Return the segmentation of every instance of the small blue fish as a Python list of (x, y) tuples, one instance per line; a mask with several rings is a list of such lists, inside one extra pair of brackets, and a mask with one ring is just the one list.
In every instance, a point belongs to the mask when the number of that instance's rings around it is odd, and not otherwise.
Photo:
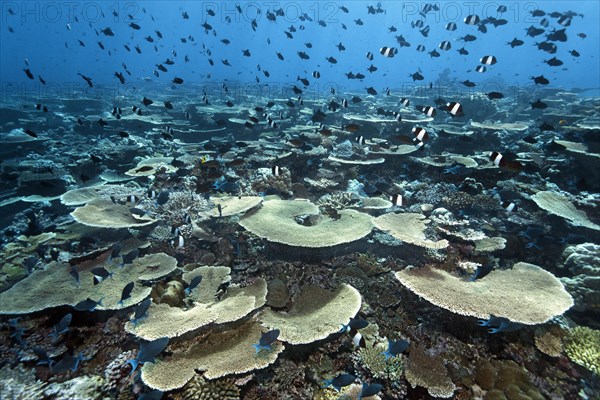
[(139, 304), (137, 306), (134, 313), (134, 319), (131, 321), (135, 326), (139, 320), (144, 317), (152, 302), (151, 298), (147, 298)]
[(96, 285), (106, 279), (110, 277), (112, 277), (112, 273), (106, 270), (106, 269), (102, 267), (98, 267), (91, 270), (91, 272), (94, 277), (93, 281), (94, 285)]
[(188, 296), (192, 290), (198, 286), (201, 282), (202, 280), (202, 276), (195, 276), (191, 281), (189, 285), (184, 291), (185, 295)]
[(363, 382), (362, 389), (362, 390), (358, 397), (358, 400), (362, 399), (364, 397), (368, 397), (373, 396), (379, 393), (382, 389), (382, 385), (377, 383), (370, 384), (364, 383)]
[(356, 330), (365, 328), (369, 324), (366, 320), (358, 318), (351, 318), (348, 324), (344, 324), (340, 330), (339, 333), (348, 332), (352, 329)]
[(482, 265), (478, 266), (476, 271), (475, 272), (469, 279), (470, 282), (474, 282), (475, 280), (480, 279), (484, 277), (490, 273), (493, 269), (493, 267), (490, 263), (486, 265)]
[(34, 354), (38, 357), (38, 361), (35, 365), (47, 365), (51, 368), (55, 361), (51, 359), (47, 353), (43, 348), (35, 346), (33, 349)]
[(253, 345), (257, 353), (262, 349), (271, 350), (271, 346), (277, 339), (280, 333), (280, 329), (275, 329), (270, 331), (262, 333), (261, 337), (258, 343)]
[(385, 356), (385, 360), (391, 357), (395, 357), (404, 352), (408, 347), (410, 343), (406, 340), (394, 340), (388, 339), (388, 350), (381, 353)]
[(139, 254), (139, 250), (137, 249), (134, 250), (122, 256), (122, 266), (126, 264), (130, 264), (137, 258)]
[(345, 374), (341, 374), (334, 378), (329, 380), (325, 380), (324, 382), (323, 389), (331, 385), (335, 390), (339, 392), (341, 388), (349, 385), (353, 383), (356, 379), (354, 375), (343, 373)]
[(134, 282), (131, 282), (127, 284), (123, 289), (120, 301), (119, 300), (118, 305), (122, 305), (124, 301), (125, 300), (129, 298), (130, 298), (132, 290), (133, 290), (134, 286)]
[(60, 320), (58, 324), (54, 325), (53, 332), (48, 336), (52, 337), (53, 341), (56, 341), (60, 335), (69, 331), (69, 326), (72, 320), (72, 314), (70, 313), (68, 314), (67, 314)]
[(503, 332), (512, 332), (522, 328), (524, 325), (520, 323), (514, 322), (502, 317), (496, 317), (492, 315), (488, 320), (478, 320), (478, 326), (489, 327), (488, 332), (492, 334)]
[(77, 356), (71, 355), (66, 355), (51, 368), (51, 372), (54, 374), (65, 372), (69, 370), (75, 372), (78, 368), (81, 361), (90, 360), (87, 358), (80, 352)]
[(169, 342), (169, 337), (164, 337), (148, 342), (142, 343), (135, 359), (128, 360), (127, 363), (132, 364), (132, 368), (131, 375), (136, 370), (139, 364), (143, 364), (147, 362), (154, 362), (155, 358), (166, 348)]
[(73, 308), (77, 311), (86, 311), (93, 312), (96, 308), (98, 306), (102, 306), (102, 299), (101, 299), (97, 302), (89, 298), (86, 299), (76, 304)]
[(121, 249), (121, 245), (118, 241), (117, 243), (114, 243), (111, 249), (111, 254), (110, 258), (111, 260), (119, 256)]

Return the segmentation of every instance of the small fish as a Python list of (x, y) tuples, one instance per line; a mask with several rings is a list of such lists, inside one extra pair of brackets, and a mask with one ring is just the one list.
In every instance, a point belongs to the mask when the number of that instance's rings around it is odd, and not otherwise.
[(169, 337), (164, 337), (149, 342), (145, 342), (140, 345), (140, 349), (135, 359), (129, 360), (128, 359), (127, 363), (131, 364), (132, 368), (131, 374), (136, 370), (139, 364), (143, 364), (147, 362), (154, 362), (155, 358), (168, 346), (169, 341)]
[(182, 84), (184, 82), (182, 78), (176, 77), (173, 79), (173, 83), (178, 84)]
[(341, 374), (330, 380), (324, 380), (323, 388), (331, 386), (337, 391), (340, 392), (341, 388), (349, 385), (353, 383), (356, 379), (356, 377), (350, 374)]
[(453, 116), (462, 116), (464, 115), (462, 106), (460, 103), (456, 102), (451, 102), (446, 104), (446, 111), (452, 115)]
[(497, 63), (497, 60), (495, 56), (491, 56), (487, 55), (489, 56), (485, 56), (480, 59), (481, 64), (488, 65), (493, 65)]
[(543, 102), (539, 99), (538, 100), (532, 103), (531, 104), (532, 109), (543, 109), (547, 108), (547, 104)]
[(475, 15), (469, 15), (464, 19), (464, 23), (468, 25), (477, 25), (480, 23), (480, 19), (479, 16)]
[(77, 311), (86, 311), (93, 312), (99, 304), (101, 307), (101, 300), (97, 301), (95, 301), (89, 298), (78, 303), (74, 306), (72, 307)]
[(520, 40), (515, 37), (511, 42), (507, 42), (507, 45), (510, 45), (511, 47), (512, 48), (520, 46), (524, 44), (524, 41)]
[(192, 290), (198, 286), (201, 283), (202, 279), (202, 275), (201, 277), (200, 275), (193, 278), (188, 286), (184, 291), (186, 296), (188, 296)]
[(511, 160), (509, 156), (505, 156), (498, 152), (490, 152), (489, 158), (495, 165), (501, 168), (509, 170), (516, 172), (520, 171), (522, 168), (522, 164), (517, 161)]
[(504, 98), (504, 95), (502, 93), (498, 92), (495, 92), (493, 91), (486, 94), (489, 99), (492, 100), (496, 99), (500, 99)]
[(416, 140), (421, 141), (423, 141), (428, 140), (429, 136), (427, 132), (424, 128), (420, 127), (414, 127), (412, 130), (412, 132)]
[(409, 74), (410, 77), (412, 77), (413, 81), (417, 81), (424, 80), (424, 78), (419, 71), (416, 72), (412, 74)]
[(398, 51), (396, 48), (388, 47), (383, 47), (381, 48), (380, 49), (380, 54), (381, 54), (385, 57), (389, 58), (393, 58), (396, 53), (397, 55)]
[(122, 73), (119, 72), (115, 72), (114, 75), (116, 77), (119, 79), (121, 84), (125, 84), (125, 82), (126, 82), (124, 77)]
[(436, 115), (436, 110), (434, 107), (428, 106), (416, 106), (416, 108), (424, 114), (429, 117), (435, 117)]
[(373, 95), (373, 96), (377, 95), (377, 90), (372, 87), (368, 87), (366, 90), (368, 94)]
[(375, 383), (371, 384), (363, 383), (361, 392), (358, 396), (358, 400), (360, 400), (365, 397), (368, 397), (373, 396), (381, 392), (381, 391), (383, 387), (381, 384)]
[(563, 62), (555, 57), (552, 58), (548, 60), (547, 60), (542, 61), (550, 66), (559, 66), (563, 65)]
[(132, 22), (129, 24), (129, 28), (130, 27), (135, 30), (139, 30), (142, 28), (137, 24)]
[(337, 59), (336, 59), (333, 57), (327, 57), (326, 59), (329, 63), (333, 64), (337, 64)]
[(277, 339), (279, 337), (280, 331), (279, 329), (274, 329), (267, 332), (262, 333), (261, 337), (258, 343), (252, 345), (255, 349), (257, 354), (262, 349), (268, 350), (272, 350), (271, 346)]
[[(513, 202), (509, 201), (501, 201), (500, 206), (508, 212), (511, 212), (515, 210), (516, 209), (516, 205)], [(475, 279), (479, 278), (481, 276), (477, 276)]]
[(153, 101), (144, 97), (142, 101), (143, 104), (147, 107), (152, 104), (153, 104)]
[(448, 41), (442, 41), (439, 45), (438, 47), (442, 50), (446, 51), (451, 49), (451, 43)]
[(478, 65), (475, 69), (475, 71), (480, 73), (484, 73), (488, 70), (487, 69), (484, 65)]
[(53, 339), (55, 341), (57, 340), (58, 336), (69, 331), (69, 325), (71, 324), (72, 318), (72, 313), (67, 313), (53, 328), (53, 332), (49, 334)]
[(54, 374), (65, 372), (69, 370), (75, 372), (78, 368), (81, 361), (87, 360), (88, 359), (82, 355), (84, 354), (80, 353), (76, 356), (70, 355), (67, 354), (51, 368), (51, 372)]
[(387, 361), (388, 358), (395, 357), (404, 352), (408, 347), (410, 343), (406, 340), (392, 340), (388, 339), (388, 349), (382, 353)]
[(38, 110), (40, 110), (44, 112), (48, 112), (48, 108), (44, 105), (40, 104), (36, 104), (35, 107)]
[(149, 297), (143, 301), (136, 306), (134, 313), (134, 319), (133, 317), (132, 323), (136, 324), (139, 320), (145, 316), (152, 302), (151, 298)]
[(122, 291), (121, 298), (118, 303), (118, 305), (123, 305), (123, 303), (126, 299), (130, 298), (132, 292), (135, 284), (133, 283), (135, 282), (129, 282), (123, 289)]
[(541, 76), (535, 77), (530, 77), (530, 79), (533, 79), (535, 84), (545, 85), (549, 84), (549, 80), (542, 75)]
[(80, 73), (77, 74), (82, 77), (87, 83), (90, 86), (88, 87), (93, 87), (92, 79), (91, 78), (84, 75)]
[(302, 78), (299, 76), (297, 76), (297, 81), (299, 81), (305, 86), (309, 86), (310, 84), (310, 83), (307, 78)]
[(91, 272), (93, 275), (93, 281), (94, 285), (98, 284), (104, 280), (112, 276), (112, 273), (111, 273), (104, 268), (102, 267), (98, 267), (93, 269), (92, 268)]

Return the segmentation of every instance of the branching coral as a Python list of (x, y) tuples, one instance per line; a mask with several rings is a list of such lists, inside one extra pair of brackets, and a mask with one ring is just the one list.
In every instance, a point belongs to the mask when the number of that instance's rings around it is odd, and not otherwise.
[(600, 375), (600, 330), (596, 330), (582, 326), (578, 326), (570, 331), (565, 341), (565, 352), (572, 361), (588, 369), (596, 374)]

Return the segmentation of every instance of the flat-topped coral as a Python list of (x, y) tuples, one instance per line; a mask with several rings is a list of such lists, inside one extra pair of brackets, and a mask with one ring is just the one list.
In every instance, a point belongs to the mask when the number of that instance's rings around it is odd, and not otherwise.
[(88, 226), (108, 228), (130, 228), (141, 227), (149, 225), (157, 221), (146, 216), (138, 217), (133, 215), (128, 206), (114, 203), (110, 200), (96, 199), (81, 207), (76, 208), (70, 215), (78, 222)]
[(429, 267), (406, 269), (395, 273), (395, 277), (404, 285), (412, 291), (435, 305), (458, 314), (484, 319), (488, 319), (491, 315), (506, 318), (514, 322), (531, 325), (543, 323), (556, 316), (561, 315), (573, 305), (573, 299), (565, 290), (560, 280), (550, 273), (535, 265), (520, 262), (507, 270), (494, 270), (483, 278), (472, 282), (447, 272)]
[(575, 208), (575, 207), (566, 197), (551, 191), (541, 191), (531, 196), (532, 200), (535, 201), (538, 206), (552, 214), (559, 216), (568, 220), (572, 224), (576, 226), (580, 226), (595, 230), (600, 230), (600, 226), (590, 221), (585, 213)]
[[(254, 212), (246, 215), (240, 220), (239, 224), (252, 233), (269, 241), (299, 247), (322, 248), (355, 241), (360, 239), (369, 234), (372, 229), (371, 216), (352, 210), (340, 210), (338, 219), (331, 219), (323, 217), (313, 218), (319, 214), (318, 208), (307, 200), (270, 200), (264, 202), (261, 208)], [(302, 225), (296, 218), (307, 216), (303, 221), (311, 220), (315, 221), (310, 225)]]
[[(114, 310), (126, 308), (143, 300), (151, 293), (151, 287), (142, 284), (146, 281), (157, 279), (167, 275), (175, 270), (177, 263), (176, 259), (163, 253), (151, 254), (134, 260), (133, 264), (121, 267), (115, 263), (106, 262), (110, 251), (95, 262), (86, 264), (85, 269), (78, 270), (79, 282), (70, 274), (71, 266), (67, 263), (52, 262), (43, 269), (34, 271), (31, 275), (16, 284), (7, 291), (0, 293), (0, 314), (24, 314), (64, 305), (73, 306), (89, 298), (102, 303), (96, 309)], [(93, 275), (90, 270), (101, 265), (113, 275), (95, 286), (93, 280)], [(120, 303), (122, 292), (125, 286), (131, 282), (136, 282), (129, 298)]]
[(432, 241), (425, 236), (426, 225), (430, 222), (424, 215), (416, 213), (389, 213), (379, 216), (373, 220), (375, 227), (390, 234), (395, 238), (414, 245), (431, 249), (445, 249), (450, 243), (446, 240)]
[[(262, 197), (258, 196), (225, 196), (223, 197), (211, 197), (211, 201), (215, 204), (215, 208), (210, 211), (210, 215), (214, 217), (222, 216), (225, 217), (243, 213), (259, 205), (262, 201)], [(221, 206), (221, 211), (219, 214), (218, 206)]]
[(140, 161), (135, 168), (133, 168), (125, 172), (126, 175), (136, 177), (143, 177), (153, 175), (157, 173), (161, 169), (165, 170), (165, 172), (170, 173), (176, 172), (178, 168), (175, 167), (171, 164), (174, 158), (168, 157), (153, 157), (155, 158), (150, 158)]
[(180, 351), (174, 351), (172, 355), (157, 361), (156, 363), (146, 363), (143, 367), (141, 376), (144, 383), (152, 388), (164, 391), (177, 389), (182, 387), (196, 375), (196, 370), (204, 371), (204, 377), (208, 379), (214, 379), (232, 374), (239, 374), (263, 368), (273, 363), (284, 348), (283, 344), (277, 341), (271, 345), (271, 349), (256, 353), (254, 346), (260, 340), (262, 333), (260, 325), (251, 319), (240, 325), (232, 326), (225, 330), (213, 331), (196, 343)]
[[(152, 304), (148, 310), (146, 315), (142, 320), (135, 323), (129, 322), (125, 324), (125, 330), (130, 333), (149, 341), (164, 337), (176, 337), (188, 332), (196, 330), (211, 323), (217, 324), (239, 320), (254, 310), (264, 305), (266, 300), (266, 281), (260, 277), (256, 282), (245, 287), (234, 286), (229, 288), (226, 295), (219, 301), (215, 296), (216, 290), (208, 293), (213, 293), (211, 301), (206, 303), (195, 302), (193, 307), (186, 310), (176, 307), (171, 307), (165, 304)], [(197, 286), (194, 290), (206, 290), (205, 286), (201, 288)]]
[(350, 285), (344, 284), (339, 288), (332, 292), (313, 285), (306, 287), (294, 301), (290, 311), (284, 314), (270, 310), (266, 310), (259, 315), (259, 319), (263, 325), (271, 329), (280, 329), (280, 340), (292, 344), (305, 344), (324, 339), (330, 335), (339, 331), (343, 324), (347, 324), (350, 318), (354, 317), (361, 307), (361, 297), (359, 292)]

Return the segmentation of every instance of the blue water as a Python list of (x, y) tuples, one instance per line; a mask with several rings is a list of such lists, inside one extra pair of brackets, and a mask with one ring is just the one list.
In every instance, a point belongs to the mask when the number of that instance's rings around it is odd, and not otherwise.
[[(425, 79), (417, 84), (433, 83), (447, 85), (468, 79), (478, 84), (478, 91), (504, 90), (511, 85), (533, 91), (531, 76), (545, 75), (551, 82), (550, 87), (569, 89), (582, 88), (590, 95), (599, 95), (600, 79), (598, 17), (600, 13), (600, 3), (596, 1), (480, 2), (439, 2), (439, 10), (429, 12), (424, 19), (419, 14), (426, 2), (385, 1), (381, 7), (386, 13), (367, 14), (367, 6), (376, 7), (376, 2), (208, 2), (192, 1), (178, 2), (156, 1), (132, 2), (28, 2), (2, 1), (0, 52), (2, 62), (0, 77), (3, 95), (21, 94), (28, 97), (47, 97), (73, 95), (82, 89), (89, 95), (95, 95), (77, 74), (81, 73), (91, 78), (95, 84), (108, 85), (119, 91), (142, 85), (144, 78), (169, 86), (176, 75), (186, 82), (211, 83), (228, 80), (262, 87), (275, 97), (286, 97), (297, 76), (307, 77), (312, 84), (305, 96), (326, 96), (331, 88), (362, 91), (370, 85), (379, 91), (389, 87), (402, 91), (415, 85), (409, 74), (420, 70)], [(538, 50), (533, 43), (544, 41), (544, 35), (526, 38), (525, 31), (528, 26), (540, 27), (541, 17), (533, 17), (530, 12), (536, 9), (564, 12), (570, 10), (579, 14), (566, 29), (568, 39), (565, 43), (557, 42), (558, 50), (554, 55)], [(462, 21), (470, 14), (506, 19), (507, 24), (495, 27), (488, 23), (485, 35)], [(482, 74), (473, 71), (484, 55), (494, 55), (499, 61)], [(430, 27), (430, 36), (424, 37), (410, 23), (421, 19)], [(176, 63), (155, 77), (156, 65), (170, 58)], [(383, 46), (399, 48), (394, 58), (385, 58), (378, 51)], [(285, 14), (272, 22), (267, 19), (267, 12), (282, 9)], [(565, 63), (559, 67), (552, 67), (542, 62), (556, 56)], [(350, 71), (366, 75), (364, 80), (348, 80), (344, 74)], [(561, 28), (556, 19), (546, 16), (550, 23), (545, 32)], [(395, 35), (402, 35), (412, 46), (398, 47)], [(516, 37), (526, 42), (514, 49), (505, 44)], [(437, 47), (443, 39), (451, 42), (453, 48), (445, 52)], [(28, 79), (24, 72), (26, 58), (36, 81)], [(127, 83), (121, 86), (114, 76), (117, 71), (124, 73)], [(478, 40), (464, 44), (459, 38), (472, 33)], [(450, 22), (457, 23), (457, 30), (450, 32), (444, 28)], [(109, 26), (115, 36), (106, 36), (99, 31)], [(297, 51), (305, 51), (311, 59), (300, 60)], [(284, 34), (292, 26), (296, 28), (291, 40)], [(464, 46), (470, 54), (462, 57), (456, 50)], [(442, 55), (432, 59), (428, 53), (435, 48)], [(333, 66), (324, 58), (334, 56), (339, 62)], [(502, 15), (496, 11), (501, 3), (508, 8)], [(371, 74), (366, 70), (373, 63), (379, 70)], [(200, 26), (207, 21), (213, 29), (206, 31)], [(128, 25), (133, 21), (142, 28), (136, 31)], [(251, 57), (242, 57), (243, 49), (250, 49)], [(299, 15), (308, 15), (313, 21), (301, 21)], [(419, 54), (415, 47), (425, 45), (426, 51)], [(371, 62), (364, 56), (369, 51), (375, 55)], [(318, 70), (322, 77), (317, 80), (310, 75)], [(341, 42), (347, 49), (341, 52), (335, 47)], [(228, 59), (232, 67), (222, 65), (221, 59)], [(569, 55), (570, 50), (579, 51), (580, 57)], [(285, 61), (278, 60), (276, 52), (284, 54)], [(132, 76), (125, 74), (122, 63), (126, 65)], [(38, 81), (38, 74), (47, 82), (45, 86)], [(251, 22), (257, 20), (256, 32), (252, 30)], [(356, 26), (355, 19), (361, 19), (365, 25)], [(221, 39), (230, 39), (230, 45), (222, 44)], [(269, 78), (256, 68), (270, 72)], [(397, 32), (388, 32), (391, 26), (397, 27)], [(137, 45), (141, 48), (141, 55), (133, 49)], [(154, 43), (147, 42), (146, 36), (152, 36)], [(317, 24), (319, 20), (325, 21), (325, 28)], [(343, 3), (350, 13), (340, 10)], [(215, 11), (215, 16), (208, 15), (208, 9)], [(187, 12), (189, 19), (182, 18), (182, 12)], [(235, 4), (240, 4), (241, 14), (236, 10)], [(214, 59), (214, 66), (209, 65), (208, 58)], [(156, 30), (162, 33), (163, 39), (157, 37)], [(103, 43), (105, 50), (99, 48), (98, 41)], [(314, 46), (306, 49), (307, 41)]]

